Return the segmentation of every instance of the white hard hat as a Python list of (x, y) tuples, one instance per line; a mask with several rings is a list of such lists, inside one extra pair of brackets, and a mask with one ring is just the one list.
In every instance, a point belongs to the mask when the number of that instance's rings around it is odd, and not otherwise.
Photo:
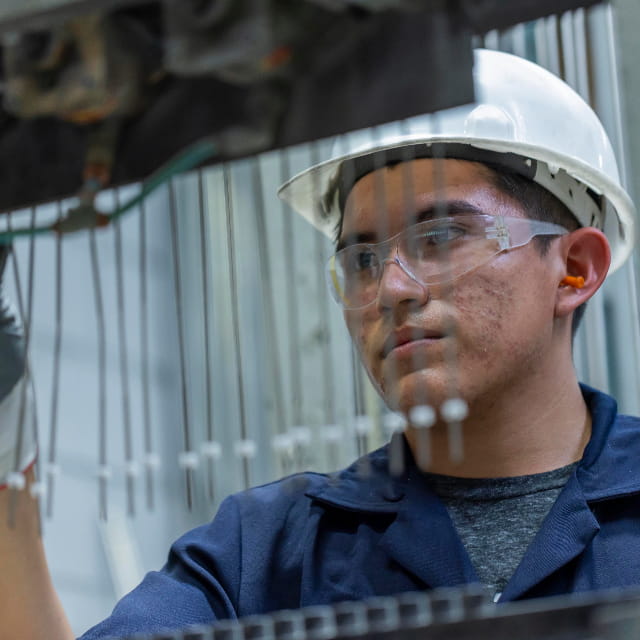
[(583, 99), (559, 78), (537, 65), (524, 59), (498, 51), (476, 50), (474, 72), (477, 102), (441, 112), (435, 116), (422, 116), (378, 128), (375, 133), (360, 132), (350, 136), (347, 150), (343, 148), (331, 159), (314, 166), (292, 178), (280, 188), (279, 195), (317, 228), (330, 237), (334, 235), (348, 190), (358, 178), (384, 164), (417, 157), (449, 157), (502, 164), (530, 178), (550, 191), (567, 206), (582, 226), (594, 226), (604, 231), (612, 247), (612, 272), (622, 264), (633, 248), (635, 209), (628, 195), (622, 187), (615, 157), (610, 142), (598, 117)]

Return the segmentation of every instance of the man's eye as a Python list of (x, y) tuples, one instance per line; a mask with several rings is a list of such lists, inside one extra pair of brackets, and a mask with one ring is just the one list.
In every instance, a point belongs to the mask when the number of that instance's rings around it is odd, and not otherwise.
[(348, 267), (350, 271), (357, 272), (367, 271), (376, 268), (378, 264), (378, 260), (376, 254), (368, 248), (355, 248), (349, 253), (351, 253), (348, 263)]

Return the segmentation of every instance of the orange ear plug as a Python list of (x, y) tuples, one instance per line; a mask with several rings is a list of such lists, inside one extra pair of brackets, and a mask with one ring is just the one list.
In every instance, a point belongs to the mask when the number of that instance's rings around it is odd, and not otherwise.
[(566, 285), (574, 287), (579, 289), (584, 287), (584, 277), (580, 276), (575, 277), (573, 276), (567, 276), (559, 283), (562, 285)]

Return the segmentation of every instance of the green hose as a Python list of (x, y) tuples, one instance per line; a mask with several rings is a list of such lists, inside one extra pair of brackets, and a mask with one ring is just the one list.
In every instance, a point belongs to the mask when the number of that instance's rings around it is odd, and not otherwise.
[[(205, 139), (192, 144), (164, 165), (142, 183), (142, 191), (107, 216), (110, 223), (141, 203), (148, 195), (180, 173), (190, 170), (211, 159), (217, 155), (217, 146), (211, 141)], [(32, 227), (0, 232), (0, 244), (9, 244), (14, 238), (56, 232), (55, 226), (49, 224), (45, 226)]]

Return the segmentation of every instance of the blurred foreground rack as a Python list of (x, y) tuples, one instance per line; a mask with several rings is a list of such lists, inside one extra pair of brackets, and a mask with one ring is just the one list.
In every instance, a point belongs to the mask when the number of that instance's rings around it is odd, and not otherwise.
[(207, 138), (216, 149), (195, 164), (224, 161), (473, 101), (472, 38), (476, 34), (576, 8), (599, 4), (594, 0), (514, 0), (506, 4), (492, 0), (228, 0), (143, 2), (139, 0), (41, 0), (27, 3), (8, 0), (0, 7), (1, 76), (0, 139), (0, 212), (77, 194), (88, 172), (104, 186), (143, 180), (191, 143)]
[(640, 636), (640, 593), (626, 591), (580, 594), (498, 605), (493, 603), (488, 593), (472, 587), (439, 589), (429, 592), (416, 592), (355, 602), (348, 602), (252, 617), (237, 621), (223, 621), (215, 627), (194, 629), (170, 634), (135, 636), (125, 640), (412, 640), (480, 640), (490, 638), (494, 640), (628, 640)]

